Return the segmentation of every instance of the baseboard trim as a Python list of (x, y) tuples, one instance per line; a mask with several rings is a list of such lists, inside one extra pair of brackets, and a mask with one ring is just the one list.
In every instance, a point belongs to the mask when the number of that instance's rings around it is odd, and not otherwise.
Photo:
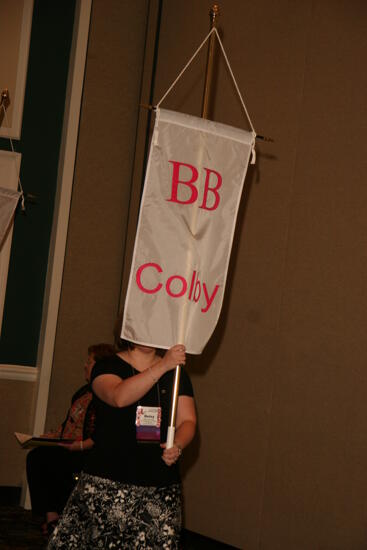
[(32, 382), (36, 382), (38, 377), (38, 368), (30, 366), (12, 365), (4, 364), (0, 364), (0, 379), (7, 380), (14, 380)]
[(208, 550), (240, 550), (240, 549), (230, 545), (217, 541), (216, 540), (183, 528), (181, 534), (181, 541), (185, 549), (189, 550), (193, 550), (197, 548), (202, 548)]

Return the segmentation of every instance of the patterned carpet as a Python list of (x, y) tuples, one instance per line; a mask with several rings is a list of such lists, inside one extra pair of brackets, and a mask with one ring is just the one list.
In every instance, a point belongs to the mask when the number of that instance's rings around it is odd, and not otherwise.
[[(0, 506), (0, 550), (30, 550), (45, 549), (47, 545), (46, 539), (42, 536), (40, 528), (41, 522), (32, 516), (31, 512), (18, 506)], [(184, 531), (182, 537), (182, 543), (181, 550), (237, 550), (233, 547), (217, 542), (189, 531)]]

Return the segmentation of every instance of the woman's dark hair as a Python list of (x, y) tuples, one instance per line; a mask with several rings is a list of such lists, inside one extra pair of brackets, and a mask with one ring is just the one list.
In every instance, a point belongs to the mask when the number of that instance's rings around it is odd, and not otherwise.
[(113, 345), (106, 343), (98, 343), (100, 344), (95, 344), (88, 347), (88, 355), (93, 355), (95, 360), (96, 361), (113, 355), (116, 353), (116, 349)]
[(118, 351), (123, 351), (134, 348), (134, 343), (133, 343), (121, 338), (118, 338), (117, 342), (116, 340), (116, 346), (118, 349)]
[[(125, 351), (129, 349), (134, 349), (134, 343), (124, 339), (120, 338), (123, 316), (123, 310), (122, 310), (115, 321), (113, 333), (114, 337), (114, 340), (117, 351)], [(156, 353), (161, 356), (163, 356), (166, 350), (156, 348)]]

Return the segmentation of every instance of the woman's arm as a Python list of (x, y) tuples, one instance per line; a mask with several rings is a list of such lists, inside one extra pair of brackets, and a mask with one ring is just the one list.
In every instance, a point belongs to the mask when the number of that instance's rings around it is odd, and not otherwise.
[(93, 381), (92, 386), (94, 392), (101, 400), (114, 407), (126, 407), (137, 401), (150, 390), (153, 386), (165, 373), (174, 368), (179, 364), (185, 364), (185, 351), (182, 350), (182, 345), (176, 345), (169, 349), (165, 354), (163, 358), (159, 359), (153, 365), (142, 372), (124, 380), (113, 374), (100, 375)]
[(94, 445), (94, 441), (90, 438), (88, 438), (84, 440), (78, 440), (74, 441), (71, 443), (60, 443), (57, 445), (65, 448), (72, 452), (77, 451), (82, 451), (91, 449)]
[(46, 432), (39, 437), (49, 438), (52, 438), (57, 439), (61, 437), (62, 429), (61, 425), (57, 430)]
[(165, 443), (161, 445), (164, 449), (162, 457), (165, 463), (169, 466), (175, 463), (181, 454), (183, 449), (191, 442), (195, 434), (197, 421), (195, 405), (193, 397), (185, 396), (179, 396), (177, 410), (176, 423), (175, 438), (173, 447), (169, 449), (165, 448), (166, 444)]

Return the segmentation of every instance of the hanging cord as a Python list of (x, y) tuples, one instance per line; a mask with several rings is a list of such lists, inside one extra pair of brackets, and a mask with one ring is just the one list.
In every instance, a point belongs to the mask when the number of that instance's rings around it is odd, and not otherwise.
[(160, 105), (173, 88), (197, 55), (202, 48), (203, 47), (210, 36), (214, 31), (214, 27), (208, 34), (190, 59), (174, 81), (160, 100), (156, 105), (156, 106), (153, 108), (158, 109)]
[[(25, 210), (25, 200), (23, 188), (21, 183), (20, 174), (18, 174), (18, 190), (20, 191), (21, 195), (21, 208), (24, 213)], [(4, 113), (4, 119), (7, 127), (10, 127), (8, 121), (6, 109), (4, 104), (0, 103)], [(12, 152), (15, 153), (15, 152), (12, 140), (10, 136), (9, 139), (11, 147)]]
[(247, 117), (249, 123), (253, 134), (254, 134), (256, 138), (256, 132), (253, 125), (247, 109), (243, 99), (237, 83), (232, 70), (227, 56), (223, 45), (218, 32), (216, 28), (213, 29), (216, 35), (218, 40), (227, 65), (229, 71), (236, 89), (242, 105), (245, 113)]
[(190, 65), (209, 38), (213, 32), (215, 33), (220, 45), (223, 54), (228, 68), (245, 113), (251, 128), (254, 137), (256, 137), (256, 133), (243, 99), (237, 83), (232, 70), (217, 29), (213, 27), (197, 49), (193, 55), (168, 89), (159, 101), (154, 108), (155, 110), (159, 109), (160, 105), (170, 92)]

